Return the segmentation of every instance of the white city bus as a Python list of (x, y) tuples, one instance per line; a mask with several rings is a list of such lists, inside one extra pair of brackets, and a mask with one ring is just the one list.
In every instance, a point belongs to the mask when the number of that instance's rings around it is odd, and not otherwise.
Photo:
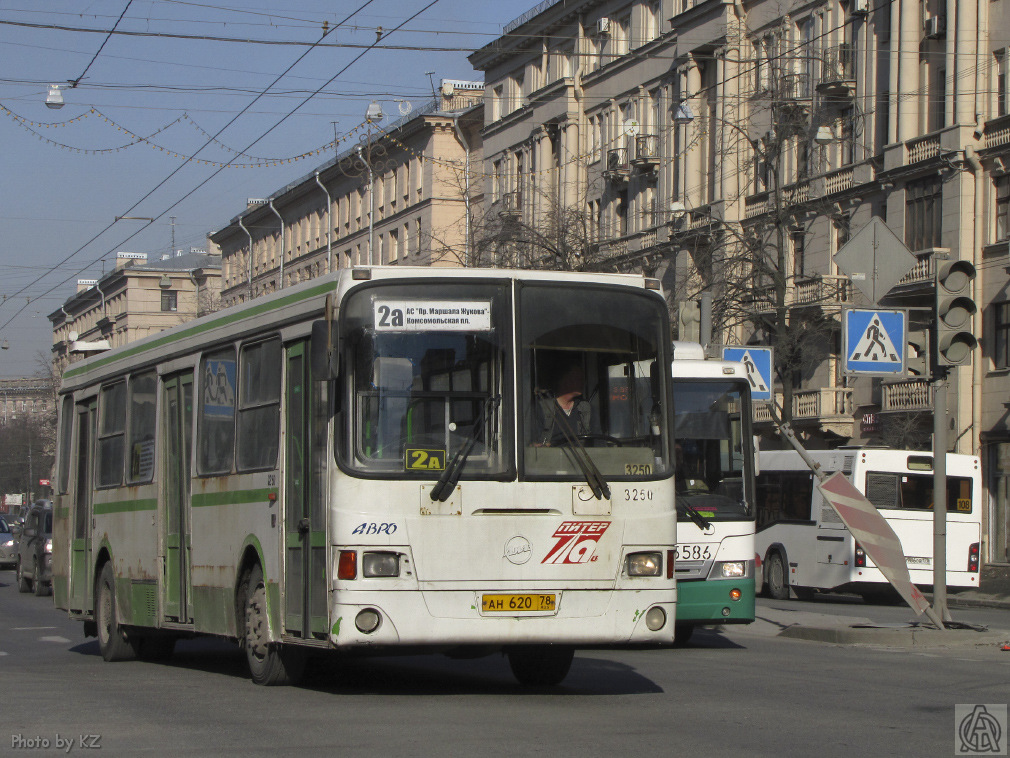
[[(869, 597), (889, 591), (887, 581), (816, 488), (813, 474), (796, 451), (770, 451), (760, 453), (757, 481), (757, 553), (763, 557), (763, 583), (770, 596), (787, 600), (791, 591), (799, 598), (808, 598), (816, 590), (851, 591)], [(920, 587), (933, 587), (933, 456), (927, 452), (870, 448), (843, 448), (809, 453), (825, 473), (843, 472), (879, 511), (900, 539), (912, 582)], [(978, 456), (946, 454), (947, 493), (946, 584), (953, 588), (978, 588), (981, 529), (981, 469)]]
[[(248, 302), (71, 365), (63, 376), (55, 501), (54, 586), (56, 604), (97, 636), (104, 659), (167, 657), (179, 637), (206, 634), (235, 639), (244, 647), (254, 682), (276, 685), (296, 680), (311, 652), (423, 649), (466, 655), (502, 649), (523, 684), (552, 684), (565, 678), (576, 647), (673, 643), (676, 597), (672, 406), (668, 315), (657, 281), (643, 277), (492, 270), (411, 269), (399, 266), (345, 270)], [(548, 391), (573, 366), (581, 377), (589, 427), (579, 430)]]
[(676, 451), (676, 488), (678, 523), (678, 544), (675, 574), (678, 584), (676, 643), (685, 644), (697, 626), (755, 621), (754, 476), (755, 454), (751, 430), (752, 412), (750, 386), (743, 363), (705, 359), (701, 344), (674, 342), (673, 378)]

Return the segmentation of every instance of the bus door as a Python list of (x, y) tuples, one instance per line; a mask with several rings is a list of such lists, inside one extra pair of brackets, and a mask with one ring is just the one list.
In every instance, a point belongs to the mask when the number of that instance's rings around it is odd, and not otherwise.
[(324, 508), (326, 461), (326, 406), (325, 385), (311, 380), (307, 341), (300, 341), (287, 347), (287, 380), (285, 410), (286, 443), (285, 466), (285, 627), (286, 633), (304, 638), (325, 637), (328, 630), (326, 541)]
[(166, 452), (164, 486), (164, 502), (166, 510), (163, 519), (165, 554), (163, 593), (163, 609), (165, 620), (181, 623), (192, 621), (192, 599), (190, 562), (191, 540), (189, 515), (191, 471), (193, 390), (193, 372), (189, 370), (166, 378), (163, 382), (163, 448)]
[(74, 485), (74, 505), (71, 564), (71, 573), (69, 607), (74, 610), (86, 611), (91, 609), (94, 579), (92, 569), (92, 446), (96, 437), (97, 419), (97, 399), (93, 398), (77, 405), (74, 422), (77, 440), (76, 481)]
[(810, 578), (810, 586), (828, 587), (839, 583), (838, 572), (840, 567), (852, 566), (852, 550), (849, 532), (835, 510), (822, 496), (815, 487), (813, 493), (813, 506), (811, 516), (817, 523), (815, 547), (817, 576)]

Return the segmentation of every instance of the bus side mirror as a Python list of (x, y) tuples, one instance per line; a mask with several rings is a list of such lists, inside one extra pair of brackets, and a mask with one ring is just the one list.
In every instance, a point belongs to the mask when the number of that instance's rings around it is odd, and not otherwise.
[(313, 322), (312, 327), (310, 350), (311, 354), (311, 364), (313, 379), (317, 381), (324, 381), (336, 378), (339, 373), (339, 341), (336, 335), (333, 322), (329, 320), (324, 319)]

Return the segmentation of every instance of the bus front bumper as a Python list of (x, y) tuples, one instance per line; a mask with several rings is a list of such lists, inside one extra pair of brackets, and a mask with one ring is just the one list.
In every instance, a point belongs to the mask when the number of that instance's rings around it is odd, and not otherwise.
[(671, 645), (675, 632), (675, 595), (669, 590), (646, 590), (616, 594), (612, 591), (568, 590), (556, 593), (556, 610), (552, 612), (493, 612), (481, 610), (481, 592), (451, 590), (439, 591), (375, 593), (342, 592), (333, 607), (329, 639), (332, 645), (342, 648), (359, 646), (522, 645), (539, 643), (588, 647), (627, 644)]
[[(727, 579), (678, 582), (677, 623), (715, 624), (720, 623), (749, 623), (755, 620), (755, 586), (753, 576), (746, 579)], [(733, 599), (733, 591), (739, 592), (739, 599)]]

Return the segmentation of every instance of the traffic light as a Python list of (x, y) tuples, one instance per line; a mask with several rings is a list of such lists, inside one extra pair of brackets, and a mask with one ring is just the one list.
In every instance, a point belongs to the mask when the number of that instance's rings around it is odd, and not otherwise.
[(936, 319), (935, 360), (937, 366), (953, 366), (965, 364), (970, 360), (972, 351), (977, 345), (977, 340), (972, 331), (972, 321), (977, 308), (971, 294), (971, 284), (977, 274), (973, 263), (963, 260), (945, 262), (938, 267), (936, 282)]

